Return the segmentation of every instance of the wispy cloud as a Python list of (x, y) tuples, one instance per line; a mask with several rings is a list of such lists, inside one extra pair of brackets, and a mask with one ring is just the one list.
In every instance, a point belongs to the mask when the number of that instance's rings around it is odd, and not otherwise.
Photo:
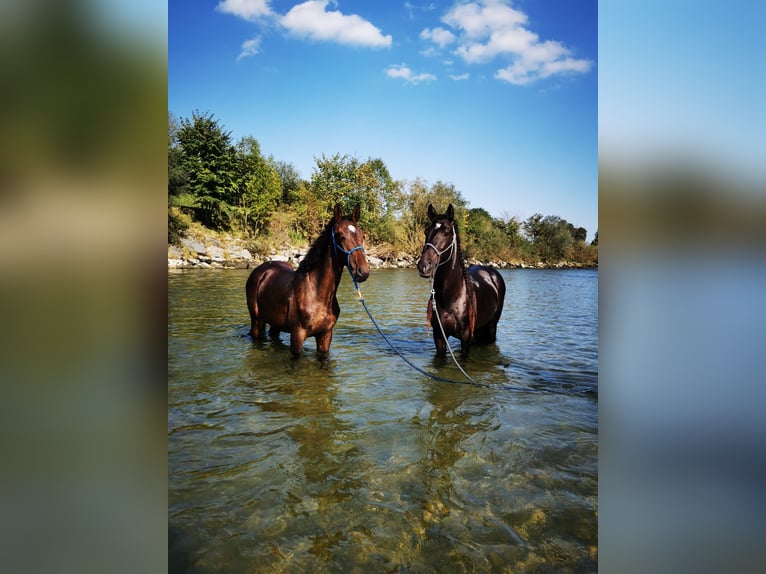
[(541, 62), (524, 58), (520, 58), (508, 67), (498, 70), (495, 75), (496, 78), (517, 85), (527, 85), (537, 80), (556, 75), (587, 73), (591, 68), (593, 62), (586, 60), (580, 60), (568, 57), (564, 57)]
[(402, 79), (408, 83), (415, 84), (426, 81), (434, 81), (438, 78), (434, 75), (429, 73), (414, 73), (407, 65), (403, 63), (404, 64), (392, 65), (386, 69), (386, 73), (389, 77)]
[(253, 21), (274, 16), (274, 14), (269, 6), (268, 0), (223, 0), (215, 7), (218, 11), (234, 15), (248, 21)]
[(470, 78), (470, 74), (468, 73), (464, 73), (459, 75), (449, 74), (449, 78), (455, 81), (464, 81), (469, 79)]
[(527, 85), (544, 78), (556, 75), (587, 73), (592, 67), (593, 61), (575, 58), (569, 49), (560, 42), (551, 40), (542, 41), (538, 35), (528, 29), (528, 19), (525, 13), (513, 8), (508, 0), (476, 0), (471, 2), (457, 4), (444, 14), (441, 21), (455, 32), (441, 28), (422, 30), (420, 37), (443, 49), (454, 42), (456, 46), (453, 53), (469, 65), (487, 63), (499, 58), (510, 59), (510, 64), (496, 71), (494, 78), (517, 85)]
[(333, 41), (339, 43), (370, 47), (390, 47), (392, 42), (392, 35), (383, 35), (381, 31), (370, 22), (357, 15), (347, 15), (337, 11), (327, 11), (329, 0), (309, 0), (292, 8), (286, 14), (279, 19), (280, 24), (290, 32), (298, 36), (321, 41)]
[(411, 21), (415, 18), (415, 11), (429, 12), (436, 9), (436, 5), (432, 2), (425, 4), (414, 4), (405, 0), (404, 7), (408, 14)]
[(252, 56), (256, 55), (259, 51), (261, 40), (260, 36), (256, 36), (243, 42), (241, 46), (241, 51), (237, 58), (238, 61), (243, 58)]
[(445, 48), (449, 44), (455, 41), (456, 37), (452, 32), (440, 27), (432, 29), (427, 28), (421, 31), (420, 38), (426, 40), (430, 40), (436, 44), (441, 48)]

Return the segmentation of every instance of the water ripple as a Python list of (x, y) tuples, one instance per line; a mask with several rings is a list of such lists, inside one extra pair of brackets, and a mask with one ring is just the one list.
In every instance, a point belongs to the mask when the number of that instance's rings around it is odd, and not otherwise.
[[(342, 310), (328, 358), (320, 360), (310, 339), (300, 360), (290, 358), (288, 336), (256, 343), (242, 336), (248, 329), (244, 297), (245, 272), (172, 274), (169, 278), (168, 379), (169, 548), (172, 562), (200, 572), (257, 571), (546, 571), (597, 571), (598, 334), (597, 311), (597, 271), (502, 271), (509, 290), (496, 344), (473, 349), (464, 369), (484, 386), (456, 385), (429, 380), (406, 365), (376, 332), (344, 277), (338, 296)], [(431, 334), (424, 328), (427, 284), (411, 271), (375, 272), (362, 287), (370, 310), (399, 351), (419, 367), (445, 378), (462, 377), (450, 360), (435, 359)], [(547, 392), (509, 392), (511, 387)]]

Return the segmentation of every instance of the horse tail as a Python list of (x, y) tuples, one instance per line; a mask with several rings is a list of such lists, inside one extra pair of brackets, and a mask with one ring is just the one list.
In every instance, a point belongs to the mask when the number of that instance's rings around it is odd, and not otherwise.
[(492, 275), (492, 280), (495, 285), (498, 295), (498, 304), (497, 311), (495, 317), (495, 323), (499, 320), (503, 310), (506, 291), (506, 287), (505, 282), (501, 274), (495, 269)]
[(258, 293), (262, 282), (266, 275), (260, 267), (254, 270), (250, 275), (246, 283), (246, 300), (251, 322), (251, 334), (256, 335), (255, 329), (259, 314), (258, 303)]

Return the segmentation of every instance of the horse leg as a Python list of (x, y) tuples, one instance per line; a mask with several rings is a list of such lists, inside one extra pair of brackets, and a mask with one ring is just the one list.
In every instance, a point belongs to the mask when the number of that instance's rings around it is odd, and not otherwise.
[(256, 307), (255, 301), (252, 306), (247, 306), (250, 312), (251, 320), (251, 324), (250, 333), (253, 339), (260, 339), (264, 338), (266, 321), (262, 318), (258, 316), (257, 309), (253, 309)]
[(306, 337), (306, 334), (304, 330), (300, 328), (296, 328), (291, 332), (290, 347), (291, 352), (293, 357), (296, 358), (302, 354), (304, 342)]
[(486, 338), (485, 340), (487, 344), (495, 342), (497, 337), (496, 335), (497, 325), (499, 318), (499, 316), (490, 322), (487, 326), (486, 331)]
[(265, 337), (266, 325), (266, 321), (261, 319), (257, 319), (251, 327), (251, 333), (254, 339), (264, 339)]
[(492, 343), (496, 341), (496, 337), (497, 321), (493, 319), (491, 322), (483, 326), (479, 329), (477, 329), (474, 335), (473, 342), (480, 345), (484, 345)]
[(470, 349), (471, 344), (471, 340), (470, 336), (468, 337), (464, 337), (461, 341), (461, 359), (467, 359)]
[(319, 335), (316, 335), (315, 339), (317, 344), (317, 352), (323, 356), (329, 352), (333, 334), (332, 328), (324, 333)]
[(436, 353), (438, 357), (446, 357), (446, 350), (447, 342), (443, 337), (441, 333), (441, 329), (438, 328), (438, 324), (432, 327), (434, 344), (436, 348)]

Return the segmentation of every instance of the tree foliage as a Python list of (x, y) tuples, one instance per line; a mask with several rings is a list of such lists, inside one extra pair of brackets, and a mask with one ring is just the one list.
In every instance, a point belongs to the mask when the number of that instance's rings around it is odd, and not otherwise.
[(205, 225), (214, 229), (226, 229), (230, 227), (233, 213), (232, 202), (236, 194), (236, 154), (231, 142), (230, 132), (226, 132), (212, 113), (202, 114), (195, 111), (190, 119), (184, 117), (176, 134), (181, 159), (180, 166), (188, 175), (187, 185), (189, 197), (183, 204), (195, 210), (195, 216)]
[(264, 158), (260, 151), (260, 146), (255, 138), (249, 136), (243, 138), (238, 142), (236, 158), (237, 163), (236, 194), (238, 202), (235, 208), (240, 229), (258, 232), (262, 231), (268, 223), (271, 213), (275, 210), (283, 195), (283, 188), (278, 166), (274, 160)]
[(552, 262), (572, 260), (590, 264), (597, 261), (598, 234), (590, 245), (585, 244), (587, 231), (553, 215), (535, 214), (522, 222), (513, 217), (496, 218), (481, 207), (471, 207), (454, 184), (440, 180), (431, 184), (419, 178), (409, 181), (395, 181), (381, 158), (361, 159), (343, 154), (317, 156), (310, 180), (303, 180), (293, 165), (263, 155), (259, 142), (250, 135), (233, 144), (231, 135), (213, 114), (194, 111), (189, 119), (168, 115), (168, 241), (175, 242), (184, 231), (184, 219), (178, 215), (184, 212), (210, 229), (241, 232), (261, 241), (268, 240), (284, 245), (306, 242), (318, 234), (332, 209), (338, 203), (347, 214), (358, 204), (363, 206), (361, 224), (367, 233), (368, 242), (391, 255), (404, 254), (416, 255), (422, 247), (424, 230), (428, 223), (428, 205), (432, 204), (440, 212), (453, 205), (466, 257), (487, 261), (526, 260)]

